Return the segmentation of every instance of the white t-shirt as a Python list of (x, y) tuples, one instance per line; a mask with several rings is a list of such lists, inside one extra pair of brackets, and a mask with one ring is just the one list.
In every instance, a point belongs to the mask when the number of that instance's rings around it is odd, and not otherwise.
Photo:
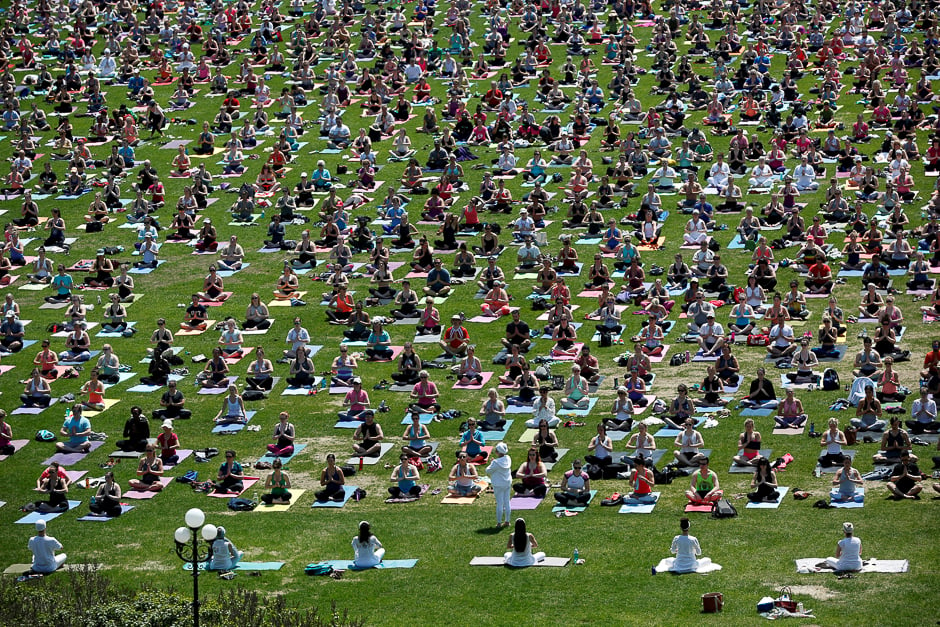
[(382, 561), (375, 553), (376, 549), (382, 548), (382, 544), (375, 536), (371, 536), (369, 540), (365, 543), (360, 542), (357, 535), (352, 540), (352, 546), (355, 554), (354, 563), (357, 567), (364, 567), (366, 568), (376, 566)]
[(783, 338), (792, 339), (794, 336), (793, 331), (791, 327), (784, 325), (783, 327), (775, 326), (770, 330), (769, 337), (776, 347), (785, 348), (791, 344)]
[(670, 569), (673, 572), (694, 572), (698, 566), (697, 556), (701, 555), (701, 549), (698, 540), (693, 536), (683, 535), (679, 535), (674, 538), (671, 547), (671, 552), (677, 555)]
[(48, 536), (33, 536), (28, 543), (28, 547), (33, 554), (32, 570), (39, 573), (50, 573), (55, 571), (57, 567), (55, 556), (55, 552), (64, 548), (55, 538)]
[(861, 550), (861, 539), (854, 537), (846, 537), (840, 540), (838, 544), (842, 551), (841, 556), (838, 561), (838, 566), (837, 570), (860, 570), (862, 567), (862, 560), (860, 556)]

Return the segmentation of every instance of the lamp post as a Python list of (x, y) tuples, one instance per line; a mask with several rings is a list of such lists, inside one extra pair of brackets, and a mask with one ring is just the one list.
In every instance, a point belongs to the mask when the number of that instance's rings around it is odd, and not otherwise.
[(180, 559), (192, 565), (193, 587), (193, 627), (199, 627), (199, 597), (198, 588), (199, 564), (208, 558), (208, 545), (204, 548), (199, 546), (198, 538), (200, 527), (203, 538), (208, 543), (215, 539), (217, 532), (216, 526), (210, 524), (203, 526), (205, 522), (205, 515), (203, 511), (197, 508), (192, 508), (186, 512), (184, 519), (186, 526), (181, 526), (175, 531), (176, 553)]

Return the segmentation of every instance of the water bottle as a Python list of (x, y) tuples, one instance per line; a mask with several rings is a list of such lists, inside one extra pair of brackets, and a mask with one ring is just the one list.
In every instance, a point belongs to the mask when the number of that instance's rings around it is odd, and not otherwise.
[(253, 500), (255, 503), (259, 503), (259, 494), (257, 490), (256, 489), (253, 493)]
[(579, 552), (578, 548), (575, 548), (573, 552), (573, 565), (577, 565), (577, 564), (579, 560)]
[(813, 422), (811, 422), (810, 427), (810, 435), (815, 434), (815, 423)]
[(364, 460), (362, 456), (361, 457), (360, 455), (359, 460), (358, 470), (361, 471), (363, 470), (364, 462)]

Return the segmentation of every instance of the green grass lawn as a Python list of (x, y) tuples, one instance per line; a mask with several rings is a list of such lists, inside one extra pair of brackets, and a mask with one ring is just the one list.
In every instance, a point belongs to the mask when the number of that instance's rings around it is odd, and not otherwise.
[[(812, 498), (796, 502), (790, 495), (777, 511), (746, 511), (738, 499), (739, 518), (713, 521), (705, 514), (693, 515), (692, 532), (722, 571), (703, 576), (650, 576), (650, 567), (666, 556), (685, 503), (686, 479), (665, 487), (653, 515), (624, 517), (598, 503), (614, 491), (626, 492), (626, 482), (598, 481), (596, 502), (576, 518), (555, 518), (548, 502), (522, 515), (549, 556), (570, 556), (577, 547), (585, 565), (517, 571), (469, 567), (471, 557), (502, 555), (508, 534), (494, 529), (494, 498), (486, 494), (472, 506), (442, 506), (435, 495), (407, 505), (383, 503), (390, 472), (379, 462), (349, 481), (369, 491), (366, 500), (337, 509), (309, 509), (326, 454), (351, 455), (351, 431), (332, 428), (343, 399), (338, 395), (282, 396), (283, 378), (267, 400), (249, 404), (262, 431), (219, 437), (208, 432), (222, 397), (197, 395), (191, 374), (180, 386), (195, 417), (175, 424), (184, 448), (234, 448), (243, 463), (261, 457), (280, 412), (288, 410), (306, 449), (288, 465), (294, 487), (308, 490), (288, 513), (232, 513), (223, 499), (206, 498), (177, 483), (120, 519), (98, 524), (75, 522), (87, 509), (89, 494), (76, 485), (69, 496), (84, 503), (49, 524), (50, 532), (64, 543), (70, 562), (99, 563), (116, 581), (187, 589), (189, 581), (173, 551), (172, 535), (191, 506), (206, 510), (208, 522), (221, 524), (250, 561), (280, 560), (286, 566), (255, 579), (240, 575), (233, 584), (287, 597), (296, 606), (337, 604), (370, 624), (442, 624), (454, 619), (481, 624), (506, 624), (557, 619), (581, 623), (677, 625), (697, 620), (755, 625), (757, 600), (788, 585), (824, 625), (927, 625), (932, 612), (938, 552), (929, 535), (938, 507), (929, 489), (919, 502), (893, 502), (882, 483), (869, 483), (865, 509), (846, 512), (813, 509), (812, 502), (826, 496), (830, 479), (812, 476), (819, 441), (805, 437), (772, 436), (770, 418), (756, 420), (774, 457), (790, 452), (795, 459), (779, 477), (780, 484), (810, 491)], [(200, 288), (212, 257), (192, 256), (184, 245), (166, 244), (161, 255), (169, 261), (150, 275), (135, 275), (140, 300), (128, 308), (140, 331), (134, 338), (113, 340), (116, 352), (138, 375), (147, 374), (142, 359), (158, 316), (176, 329), (189, 294)], [(267, 227), (227, 227), (233, 194), (215, 192), (216, 202), (203, 213), (219, 227), (219, 240), (237, 233), (251, 266), (225, 282), (235, 297), (209, 312), (216, 321), (230, 315), (241, 319), (253, 290), (268, 301), (285, 255), (257, 253)], [(34, 442), (0, 465), (0, 524), (11, 534), (0, 549), (0, 565), (27, 561), (32, 526), (15, 524), (53, 445)], [(830, 575), (797, 575), (793, 558), (831, 556), (845, 520), (854, 521), (866, 557), (910, 560), (910, 573), (899, 575), (865, 574), (845, 581)], [(272, 308), (277, 324), (264, 336), (247, 336), (248, 344), (263, 345), (272, 361), (278, 357), (293, 315), (300, 315), (321, 350), (314, 360), (320, 372), (335, 358), (343, 327), (328, 325), (317, 301), (323, 285), (301, 276), (301, 289), (308, 290), (306, 308)], [(323, 559), (351, 558), (350, 541), (360, 520), (369, 520), (387, 549), (387, 559), (419, 558), (416, 569), (347, 573), (342, 581), (304, 576), (303, 565)], [(99, 246), (124, 245), (118, 260), (130, 261), (135, 232), (116, 228), (125, 218), (117, 213), (102, 234), (76, 232), (93, 193), (74, 201), (40, 200), (41, 216), (59, 206), (68, 224), (68, 236), (81, 236), (69, 255), (52, 255), (56, 263), (91, 258)], [(561, 446), (572, 450), (550, 476), (556, 483), (569, 462), (585, 454), (596, 423), (611, 410), (614, 378), (625, 374), (614, 362), (623, 347), (593, 347), (606, 377), (586, 426), (557, 431)], [(99, 477), (133, 404), (148, 411), (158, 406), (159, 395), (126, 392), (136, 379), (111, 388), (105, 396), (121, 402), (92, 420), (94, 430), (108, 432), (110, 441), (73, 468)], [(744, 419), (736, 412), (702, 433), (727, 496), (748, 492), (749, 476), (726, 474)], [(903, 293), (897, 300), (908, 321), (903, 343), (913, 360), (898, 365), (903, 385), (916, 390), (921, 358), (938, 332), (920, 321), (919, 304)], [(378, 416), (387, 438), (398, 439), (408, 395), (371, 389), (395, 370), (393, 364), (365, 364), (359, 369), (374, 406), (384, 399), (392, 410)], [(9, 289), (28, 320), (27, 339), (40, 339), (64, 311), (38, 308), (46, 292), (20, 290), (26, 271), (16, 271), (21, 278)], [(186, 181), (167, 178), (175, 152), (150, 139), (137, 148), (138, 160), (150, 159), (166, 181), (168, 205), (157, 214), (168, 225)], [(324, 147), (314, 128), (307, 131), (284, 182), (292, 186), (322, 158), (335, 174), (341, 155), (311, 153)], [(664, 197), (666, 250), (643, 254), (643, 264), (667, 266), (678, 249), (686, 217), (675, 210), (676, 197)], [(14, 410), (37, 345), (2, 361), (16, 368), (0, 377), (0, 408)], [(659, 363), (653, 394), (671, 400), (678, 382), (697, 383), (705, 373), (701, 363), (670, 367)], [(212, 118), (221, 99), (207, 98), (204, 84), (193, 108), (176, 116), (198, 120), (200, 125), (169, 125), (163, 138), (197, 139), (202, 121)], [(797, 392), (818, 431), (832, 414), (845, 426), (854, 412), (827, 412), (841, 392)], [(443, 370), (432, 370), (444, 406), (475, 416), (486, 394), (452, 390)], [(36, 416), (11, 416), (15, 438), (30, 438), (40, 429), (59, 430), (64, 404)], [(504, 324), (468, 324), (485, 366), (495, 353)], [(460, 286), (440, 309), (444, 321), (461, 310), (472, 318), (482, 301), (474, 300), (475, 285)], [(447, 470), (453, 458), (460, 420), (429, 426)], [(209, 354), (219, 336), (211, 331), (195, 338), (177, 338), (192, 373), (202, 366), (189, 363), (191, 355)], [(911, 164), (921, 199), (905, 208), (914, 226), (923, 222), (919, 209), (934, 186), (917, 159)], [(385, 162), (386, 141), (378, 144), (382, 195), (403, 173), (403, 164)], [(549, 252), (557, 252), (566, 205), (558, 195), (547, 231)], [(840, 97), (837, 119), (850, 126), (859, 112), (870, 114), (847, 89)], [(515, 467), (524, 459), (527, 446), (519, 441), (526, 415), (518, 415), (507, 437)], [(848, 358), (836, 365), (844, 384), (851, 382), (851, 356), (860, 348), (859, 325), (849, 325)], [(763, 348), (735, 348), (748, 384), (763, 358)], [(472, 147), (479, 161), (464, 163), (470, 190), (476, 190), (483, 173), (470, 167), (496, 158), (495, 149)], [(739, 250), (723, 255), (735, 284), (742, 285), (750, 254)], [(722, 591), (726, 609), (721, 617), (700, 616), (702, 593)], [(848, 315), (857, 307), (860, 282), (854, 278), (834, 291)], [(432, 138), (417, 133), (421, 109), (405, 126), (423, 162)], [(244, 176), (229, 183), (253, 182), (273, 141), (266, 137)], [(534, 328), (536, 315), (524, 300), (530, 282), (516, 281), (508, 289)], [(713, 233), (724, 249), (731, 240), (739, 215), (719, 215), (718, 222), (731, 228)], [(201, 479), (211, 479), (219, 462), (198, 465), (190, 458), (170, 474), (198, 469)], [(665, 99), (649, 93), (654, 77), (643, 77), (636, 92), (646, 109)], [(867, 473), (878, 444), (859, 443), (856, 467)], [(53, 382), (53, 396), (76, 392), (87, 377), (87, 369), (79, 379)], [(603, 166), (599, 132), (585, 145), (599, 173)], [(234, 585), (213, 575), (200, 578), (207, 595)], [(360, 118), (355, 104), (345, 117), (354, 135), (373, 118)], [(135, 465), (127, 460), (113, 468), (123, 487), (134, 474)], [(824, 196), (821, 192), (803, 197), (807, 224)], [(471, 21), (479, 43), (488, 21), (476, 6)], [(410, 327), (391, 326), (393, 345), (411, 339)], [(625, 339), (639, 332), (640, 318), (625, 314)], [(125, 99), (122, 86), (106, 86), (110, 107)], [(95, 293), (88, 292), (89, 320), (102, 321)], [(498, 262), (511, 278), (516, 255), (512, 247)], [(445, 472), (421, 478), (433, 488), (446, 488)], [(606, 86), (612, 71), (595, 57), (600, 85)], [(303, 118), (315, 121), (320, 111), (314, 92)], [(810, 300), (812, 331), (826, 300)], [(553, 71), (564, 63), (564, 47), (552, 46)], [(19, 201), (2, 201), (8, 219), (19, 215)], [(516, 200), (526, 191), (518, 178), (506, 183)], [(727, 147), (728, 137), (707, 135), (717, 153)], [(639, 208), (636, 198), (625, 208), (605, 213), (618, 218)], [(86, 134), (91, 119), (75, 117), (76, 136)], [(777, 76), (786, 65), (787, 55), (775, 54), (772, 68)], [(367, 293), (368, 278), (352, 281), (358, 299)], [(509, 61), (523, 52), (516, 26)], [(286, 78), (273, 74), (268, 84), (277, 96)], [(416, 345), (423, 359), (437, 356), (436, 346)], [(433, 95), (444, 98), (447, 83), (432, 79)], [(408, 210), (415, 223), (423, 198), (416, 195)], [(582, 314), (591, 310), (595, 300), (574, 298)], [(653, 60), (639, 47), (637, 65), (648, 68)], [(635, 28), (640, 43), (648, 43), (652, 28)], [(13, 135), (8, 133), (0, 155), (11, 157)], [(157, 98), (165, 105), (173, 88), (157, 87)], [(809, 75), (798, 83), (805, 93), (817, 80)], [(288, 226), (288, 238), (299, 239), (303, 226)], [(667, 338), (674, 351), (680, 348), (678, 329)], [(247, 360), (231, 369), (243, 382)], [(374, 217), (374, 202), (353, 213)], [(532, 104), (535, 91), (531, 86), (518, 93)], [(929, 471), (931, 452), (916, 448)], [(205, 161), (211, 173), (222, 173), (214, 158)], [(701, 123), (703, 112), (693, 112), (687, 126)], [(568, 280), (575, 295), (586, 278)], [(761, 207), (769, 198), (748, 196), (746, 200)], [(105, 158), (108, 147), (93, 147), (95, 158)], [(925, 151), (927, 132), (920, 132), (917, 144)], [(387, 314), (390, 307), (369, 308), (371, 314)], [(275, 375), (286, 377), (287, 366), (277, 364)], [(842, 232), (827, 240), (841, 248)], [(450, 30), (442, 26), (437, 39), (446, 41)], [(518, 149), (521, 165), (533, 152)], [(783, 286), (795, 274), (780, 270)], [(550, 342), (541, 340), (537, 352), (544, 355)], [(133, 175), (121, 186), (128, 198)], [(594, 247), (578, 246), (582, 260)], [(878, 148), (874, 143), (860, 148), (868, 155)], [(61, 180), (64, 162), (52, 162)], [(696, 65), (699, 74), (710, 74), (710, 66)], [(320, 76), (329, 64), (323, 60), (315, 69)], [(410, 255), (397, 253), (392, 260), (409, 261)], [(63, 340), (53, 338), (53, 348), (63, 350)], [(830, 164), (821, 185), (835, 173)], [(718, 320), (728, 326), (725, 307)], [(472, 195), (463, 191), (458, 207)], [(48, 157), (35, 160), (37, 172)], [(43, 132), (40, 145), (54, 136)], [(237, 61), (224, 71), (236, 73)], [(431, 227), (418, 228), (433, 238)]]

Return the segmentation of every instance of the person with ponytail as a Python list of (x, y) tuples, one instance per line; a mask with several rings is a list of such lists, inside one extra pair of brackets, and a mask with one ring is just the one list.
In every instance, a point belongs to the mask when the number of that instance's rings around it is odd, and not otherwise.
[(358, 533), (352, 540), (352, 546), (355, 554), (354, 561), (355, 568), (371, 568), (376, 566), (381, 563), (385, 553), (385, 550), (381, 542), (372, 534), (370, 522), (365, 521), (360, 521), (358, 528)]
[(545, 557), (545, 552), (532, 553), (532, 548), (538, 548), (538, 544), (533, 534), (527, 532), (526, 524), (524, 518), (517, 518), (515, 522), (513, 534), (511, 534), (507, 543), (507, 548), (511, 550), (504, 554), (504, 564), (508, 566), (519, 567), (525, 567), (534, 565), (539, 562), (544, 561)]

